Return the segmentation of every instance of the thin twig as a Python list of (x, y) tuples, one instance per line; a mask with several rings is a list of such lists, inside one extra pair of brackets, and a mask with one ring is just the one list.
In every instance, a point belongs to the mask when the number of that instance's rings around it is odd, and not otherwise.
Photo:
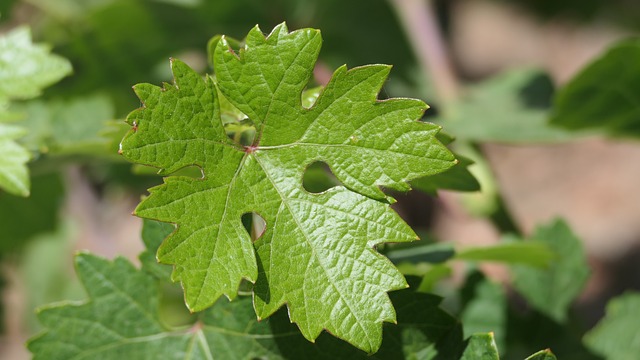
[(447, 104), (456, 99), (458, 91), (458, 81), (450, 61), (449, 55), (434, 13), (431, 0), (390, 0), (397, 14), (409, 40), (424, 74), (434, 83), (440, 101), (445, 109)]

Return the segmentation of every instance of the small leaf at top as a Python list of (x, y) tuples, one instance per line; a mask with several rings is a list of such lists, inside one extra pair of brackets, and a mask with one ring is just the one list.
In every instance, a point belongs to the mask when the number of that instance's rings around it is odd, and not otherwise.
[[(151, 195), (139, 204), (135, 212), (138, 216), (177, 224), (177, 230), (159, 247), (158, 260), (174, 265), (173, 279), (182, 282), (188, 307), (194, 312), (212, 305), (222, 294), (233, 299), (242, 278), (254, 282), (254, 307), (259, 318), (268, 317), (286, 303), (290, 318), (311, 341), (324, 329), (369, 353), (377, 351), (382, 338), (382, 322), (395, 322), (395, 312), (386, 292), (408, 286), (400, 272), (372, 247), (383, 242), (410, 242), (417, 237), (391, 208), (381, 188), (408, 190), (407, 181), (446, 170), (456, 162), (453, 156), (435, 137), (440, 127), (418, 121), (427, 105), (414, 99), (377, 100), (377, 95), (391, 68), (382, 64), (351, 69), (339, 68), (310, 109), (302, 105), (302, 94), (309, 81), (321, 44), (320, 32), (309, 28), (291, 32), (281, 23), (266, 38), (257, 26), (249, 32), (243, 47), (235, 53), (224, 36), (217, 42), (212, 59), (216, 78), (202, 78), (181, 61), (171, 61), (176, 85), (154, 86), (144, 83), (134, 87), (144, 106), (130, 114), (127, 121), (134, 127), (121, 143), (121, 153), (131, 161), (157, 167), (167, 174), (192, 164), (202, 169), (203, 178), (167, 177), (163, 185), (150, 189)], [(249, 118), (256, 131), (252, 144), (241, 145), (226, 136), (219, 105), (223, 97)], [(343, 185), (314, 195), (303, 188), (302, 179), (307, 165), (319, 161), (326, 163)], [(255, 213), (266, 221), (266, 229), (258, 239), (251, 239), (240, 219), (245, 213)]]

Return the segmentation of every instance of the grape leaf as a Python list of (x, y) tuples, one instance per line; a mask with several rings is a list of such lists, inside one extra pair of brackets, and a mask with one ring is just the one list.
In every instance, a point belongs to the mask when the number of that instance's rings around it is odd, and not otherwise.
[(589, 268), (582, 244), (563, 220), (557, 220), (548, 225), (537, 228), (532, 238), (537, 241), (547, 244), (555, 254), (555, 259), (548, 268), (543, 269), (521, 266), (513, 266), (514, 284), (516, 290), (525, 297), (531, 306), (559, 322), (566, 321), (568, 307), (582, 289), (589, 275)]
[(32, 45), (29, 28), (23, 27), (14, 30), (5, 35), (0, 37), (0, 152), (2, 156), (0, 160), (0, 187), (13, 195), (28, 196), (30, 184), (26, 163), (31, 157), (30, 153), (14, 140), (26, 134), (26, 130), (14, 125), (6, 124), (7, 116), (7, 102), (12, 99), (28, 99), (39, 95), (41, 89), (52, 84), (71, 72), (71, 66), (67, 60), (49, 53), (48, 47), (41, 45)]
[[(135, 269), (125, 258), (117, 258), (113, 262), (88, 254), (79, 254), (76, 258), (76, 270), (91, 300), (81, 304), (66, 304), (52, 305), (39, 310), (38, 319), (49, 330), (31, 340), (28, 345), (35, 359), (151, 359), (212, 359), (212, 353), (223, 359), (250, 359), (254, 356), (271, 355), (276, 346), (268, 322), (257, 324), (251, 307), (234, 305), (222, 301), (200, 317), (199, 322), (190, 328), (172, 329), (163, 324), (159, 316), (159, 288), (156, 280), (151, 274)], [(238, 305), (249, 305), (245, 302), (238, 301)], [(287, 336), (291, 334), (283, 333), (278, 336)]]
[[(89, 300), (82, 303), (65, 303), (50, 305), (39, 310), (38, 317), (47, 330), (28, 341), (28, 347), (36, 359), (192, 359), (253, 359), (258, 358), (281, 359), (388, 359), (434, 356), (436, 343), (457, 324), (455, 319), (438, 308), (441, 298), (433, 295), (417, 293), (410, 289), (394, 292), (391, 297), (398, 310), (400, 324), (385, 327), (385, 339), (379, 352), (372, 357), (340, 340), (323, 333), (315, 345), (305, 340), (295, 326), (289, 322), (285, 311), (280, 311), (268, 319), (260, 322), (256, 321), (250, 298), (244, 297), (231, 302), (221, 298), (214, 306), (195, 316), (196, 320), (192, 326), (172, 328), (165, 325), (159, 314), (160, 293), (157, 279), (152, 273), (134, 268), (127, 260), (120, 258), (110, 261), (85, 253), (76, 256), (76, 271), (89, 295)], [(167, 229), (147, 222), (149, 238), (152, 244)]]
[[(399, 271), (372, 247), (383, 242), (408, 242), (418, 238), (389, 206), (390, 199), (380, 189), (408, 190), (407, 181), (446, 170), (456, 162), (453, 156), (435, 137), (440, 127), (417, 121), (427, 107), (422, 101), (410, 99), (376, 100), (376, 96), (391, 68), (381, 64), (348, 69), (340, 66), (311, 108), (302, 106), (302, 93), (309, 80), (322, 42), (319, 31), (307, 28), (289, 33), (282, 23), (266, 38), (257, 26), (248, 33), (245, 46), (236, 54), (221, 37), (213, 56), (216, 79), (200, 76), (183, 63), (172, 59), (175, 86), (165, 84), (163, 88), (141, 83), (133, 88), (144, 105), (126, 118), (133, 127), (121, 142), (121, 153), (131, 161), (160, 168), (164, 175), (190, 165), (201, 167), (203, 178), (167, 177), (163, 185), (150, 189), (150, 195), (134, 210), (137, 216), (178, 224), (177, 230), (159, 247), (158, 260), (175, 266), (172, 278), (183, 283), (186, 305), (194, 312), (212, 305), (223, 294), (233, 299), (242, 278), (255, 282), (254, 306), (259, 318), (265, 318), (287, 303), (291, 321), (296, 322), (307, 339), (314, 340), (323, 329), (370, 353), (380, 346), (383, 321), (395, 322), (395, 314), (386, 292), (408, 286)], [(222, 125), (217, 89), (234, 106), (249, 117), (257, 130), (253, 144), (244, 147), (228, 138)], [(316, 161), (326, 162), (343, 185), (318, 194), (307, 193), (301, 185), (305, 167)], [(266, 221), (266, 230), (254, 244), (243, 227), (240, 216), (254, 211)]]
[(640, 348), (640, 340), (638, 336), (638, 319), (640, 315), (640, 294), (630, 292), (613, 299), (607, 304), (605, 317), (591, 330), (586, 334), (583, 340), (584, 344), (591, 350), (607, 359), (614, 360), (629, 360), (637, 358)]

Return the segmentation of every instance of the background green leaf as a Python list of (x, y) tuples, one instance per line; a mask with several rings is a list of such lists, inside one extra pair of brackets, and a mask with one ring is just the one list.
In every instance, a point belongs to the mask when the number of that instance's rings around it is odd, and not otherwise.
[(550, 126), (547, 122), (553, 91), (553, 86), (548, 76), (537, 70), (513, 70), (498, 75), (470, 88), (467, 94), (458, 101), (452, 108), (451, 113), (444, 114), (443, 118), (438, 120), (448, 132), (455, 134), (456, 138), (461, 141), (517, 143), (528, 142), (551, 142), (564, 141), (574, 138), (574, 134), (563, 129)]
[(486, 333), (491, 332), (497, 348), (506, 350), (507, 299), (504, 290), (501, 285), (486, 278), (479, 272), (472, 272), (467, 278), (465, 285), (461, 290), (464, 306), (460, 316), (464, 331), (465, 338), (477, 333)]
[(513, 284), (515, 289), (524, 296), (531, 306), (559, 322), (565, 321), (567, 317), (567, 311), (571, 303), (578, 295), (582, 289), (590, 273), (582, 243), (571, 231), (565, 222), (557, 220), (548, 225), (538, 227), (532, 236), (533, 241), (541, 242), (548, 245), (555, 253), (555, 259), (547, 269), (538, 269), (530, 267), (518, 266), (513, 266)]
[(605, 317), (591, 330), (585, 335), (584, 340), (585, 345), (591, 350), (609, 360), (628, 360), (635, 359), (640, 352), (640, 339), (638, 336), (638, 320), (640, 317), (640, 293), (629, 292), (613, 299), (607, 304)]
[(8, 100), (15, 99), (28, 99), (40, 95), (41, 89), (54, 83), (71, 72), (71, 65), (66, 59), (50, 53), (49, 48), (43, 45), (36, 45), (32, 43), (29, 28), (21, 27), (0, 36), (0, 154), (0, 187), (9, 193), (21, 196), (28, 196), (30, 192), (30, 181), (26, 164), (31, 158), (29, 152), (17, 143), (16, 139), (25, 135), (27, 131), (16, 126), (2, 123), (9, 117), (6, 108)]
[(558, 92), (555, 101), (551, 123), (570, 129), (599, 129), (613, 136), (630, 137), (640, 137), (640, 39), (632, 39), (616, 43), (603, 55), (588, 65), (566, 85)]
[(0, 98), (19, 99), (28, 99), (40, 95), (42, 89), (58, 81), (63, 77), (70, 74), (72, 70), (69, 61), (59, 56), (51, 54), (47, 45), (36, 45), (32, 43), (29, 29), (25, 27), (20, 27), (0, 37)]
[[(429, 359), (436, 355), (437, 343), (456, 326), (456, 320), (439, 308), (440, 297), (407, 290), (392, 293), (391, 298), (397, 308), (399, 325), (391, 324), (385, 326), (383, 345), (377, 354), (371, 356), (325, 333), (313, 344), (304, 339), (295, 325), (290, 323), (285, 311), (279, 311), (267, 320), (257, 322), (249, 297), (242, 297), (232, 302), (222, 299), (211, 308), (194, 316), (196, 322), (191, 326), (173, 328), (164, 324), (160, 310), (160, 288), (154, 275), (156, 271), (147, 266), (138, 271), (127, 261), (121, 258), (110, 261), (85, 253), (76, 256), (76, 271), (89, 295), (89, 300), (83, 303), (63, 303), (42, 308), (37, 316), (46, 328), (43, 333), (30, 340), (28, 345), (35, 359), (67, 359), (71, 358), (130, 359), (252, 359), (264, 357), (271, 359), (395, 359), (402, 357)], [(146, 228), (147, 244), (156, 244), (167, 232), (164, 224), (148, 222)]]

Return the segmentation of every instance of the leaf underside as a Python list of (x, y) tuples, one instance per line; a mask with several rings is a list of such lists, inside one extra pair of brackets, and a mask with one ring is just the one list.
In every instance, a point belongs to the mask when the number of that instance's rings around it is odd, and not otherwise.
[[(407, 190), (409, 180), (442, 172), (455, 164), (453, 156), (435, 137), (440, 127), (417, 121), (427, 107), (422, 101), (411, 99), (377, 100), (377, 95), (388, 74), (390, 66), (372, 65), (350, 69), (340, 67), (311, 107), (302, 106), (302, 94), (309, 81), (322, 43), (319, 30), (303, 29), (289, 33), (282, 23), (266, 38), (257, 26), (248, 34), (245, 46), (236, 54), (222, 36), (212, 55), (216, 79), (200, 76), (180, 61), (171, 60), (175, 84), (161, 87), (141, 83), (133, 88), (144, 105), (126, 118), (133, 127), (121, 142), (121, 153), (130, 161), (160, 168), (164, 175), (194, 164), (202, 170), (202, 179), (168, 176), (163, 185), (150, 189), (150, 194), (135, 210), (137, 216), (177, 224), (177, 230), (159, 247), (158, 261), (174, 265), (173, 280), (182, 282), (187, 306), (194, 312), (210, 307), (221, 295), (234, 298), (242, 278), (254, 282), (254, 307), (259, 318), (266, 318), (287, 303), (291, 321), (297, 323), (305, 338), (313, 341), (323, 329), (371, 354), (380, 346), (383, 321), (395, 322), (395, 312), (386, 292), (407, 287), (404, 277), (386, 258), (374, 251), (374, 245), (385, 242), (410, 242), (418, 237), (391, 209), (381, 188)], [(243, 147), (225, 134), (220, 104), (223, 99), (245, 115), (256, 128), (253, 143)], [(306, 192), (301, 183), (306, 167), (317, 160), (327, 163), (342, 185), (317, 194)], [(266, 221), (266, 230), (253, 242), (240, 220), (245, 213), (256, 213)]]

